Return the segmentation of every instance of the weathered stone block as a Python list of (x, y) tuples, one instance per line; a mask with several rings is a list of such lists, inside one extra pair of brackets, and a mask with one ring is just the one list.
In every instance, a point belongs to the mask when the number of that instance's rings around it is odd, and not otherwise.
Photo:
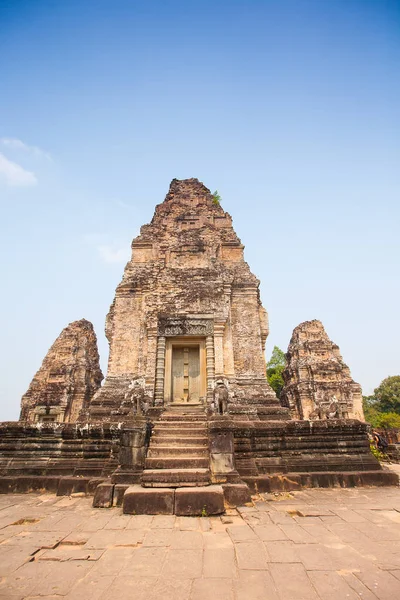
[(224, 512), (224, 496), (222, 486), (213, 485), (213, 486), (189, 488), (178, 488), (175, 492), (175, 514), (182, 516), (207, 516), (220, 514)]
[(214, 453), (210, 455), (210, 464), (212, 472), (216, 476), (229, 473), (235, 470), (233, 457), (232, 453)]
[(130, 486), (125, 492), (123, 499), (123, 514), (148, 514), (152, 515), (161, 514), (174, 514), (174, 500), (175, 490), (167, 488), (144, 488), (140, 486)]
[(228, 431), (214, 432), (214, 431), (210, 433), (210, 449), (211, 453), (219, 454), (224, 453), (233, 453), (234, 449), (233, 438), (233, 431)]
[(95, 491), (93, 502), (93, 507), (98, 508), (110, 508), (113, 504), (113, 499), (114, 485), (110, 483), (103, 483), (98, 485)]
[(145, 454), (145, 450), (144, 446), (140, 447), (132, 447), (122, 446), (120, 450), (120, 463), (122, 467), (129, 468), (142, 468), (144, 464)]
[(236, 484), (223, 484), (222, 487), (224, 495), (225, 500), (230, 506), (234, 507), (246, 504), (246, 503), (251, 502), (251, 494), (249, 488), (246, 484), (242, 483)]

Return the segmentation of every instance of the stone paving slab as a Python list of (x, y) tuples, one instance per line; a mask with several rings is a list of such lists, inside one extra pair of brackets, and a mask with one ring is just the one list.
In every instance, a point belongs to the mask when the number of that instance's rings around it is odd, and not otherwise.
[(290, 493), (264, 494), (253, 498), (253, 505), (231, 510), (221, 517), (178, 517), (171, 515), (123, 515), (121, 508), (93, 509), (90, 498), (57, 497), (50, 494), (10, 495), (0, 497), (0, 600), (61, 600), (121, 600), (134, 598), (138, 600), (215, 600), (356, 600), (397, 600), (400, 596), (400, 488), (356, 488), (358, 489), (304, 490)]

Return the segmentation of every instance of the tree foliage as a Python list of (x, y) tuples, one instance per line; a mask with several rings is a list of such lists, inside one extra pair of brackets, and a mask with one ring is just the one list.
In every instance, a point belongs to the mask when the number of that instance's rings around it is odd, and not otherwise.
[(267, 364), (267, 378), (268, 382), (272, 388), (275, 392), (277, 397), (279, 398), (284, 384), (282, 373), (286, 365), (286, 358), (284, 353), (278, 346), (274, 346), (271, 357)]
[(377, 418), (376, 421), (377, 424), (375, 426), (379, 428), (389, 429), (394, 428), (400, 428), (400, 414), (392, 412), (387, 413), (380, 413)]
[(363, 406), (365, 418), (373, 427), (382, 428), (400, 428), (400, 376), (392, 376), (384, 379), (378, 387), (374, 391), (373, 396), (363, 396)]
[(220, 205), (222, 200), (220, 195), (219, 194), (217, 189), (213, 194), (213, 204), (218, 205)]
[(400, 376), (390, 376), (383, 380), (379, 386), (374, 391), (374, 397), (379, 405), (380, 410), (383, 412), (394, 412), (400, 414)]

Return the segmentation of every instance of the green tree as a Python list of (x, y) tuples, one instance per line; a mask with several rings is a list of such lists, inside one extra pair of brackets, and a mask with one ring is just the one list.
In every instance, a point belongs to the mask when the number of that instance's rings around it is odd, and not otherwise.
[(380, 413), (376, 419), (376, 425), (373, 426), (386, 429), (396, 428), (400, 428), (400, 414), (393, 412), (388, 412), (386, 413)]
[(213, 194), (213, 204), (218, 205), (220, 205), (222, 200), (220, 195), (219, 194), (217, 189)]
[(374, 390), (374, 394), (373, 396), (376, 401), (375, 406), (382, 412), (388, 413), (392, 412), (400, 414), (400, 376), (390, 376), (383, 380), (379, 386)]
[(277, 397), (279, 398), (284, 384), (282, 373), (286, 365), (286, 358), (284, 353), (278, 346), (274, 346), (271, 357), (267, 364), (267, 378), (268, 382), (272, 388), (275, 392)]
[(363, 406), (365, 418), (373, 427), (392, 428), (400, 428), (400, 376), (392, 376), (383, 380), (379, 386), (374, 391), (373, 396), (363, 396)]
[(377, 419), (381, 413), (378, 406), (377, 407), (377, 402), (374, 396), (363, 396), (363, 408), (365, 419), (370, 424), (374, 427), (378, 427), (378, 423)]

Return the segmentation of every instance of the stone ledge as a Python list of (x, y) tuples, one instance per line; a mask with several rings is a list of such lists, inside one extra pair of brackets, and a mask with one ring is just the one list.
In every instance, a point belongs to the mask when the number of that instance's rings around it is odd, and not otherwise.
[(83, 493), (89, 496), (93, 495), (98, 485), (104, 482), (105, 478), (81, 477), (65, 477), (45, 475), (18, 475), (16, 476), (4, 476), (0, 477), (0, 494), (40, 492), (45, 491), (54, 493), (58, 496), (67, 496), (73, 493)]
[(393, 472), (382, 470), (377, 471), (347, 472), (333, 471), (305, 473), (291, 473), (270, 475), (252, 476), (242, 476), (243, 481), (247, 484), (252, 492), (262, 492), (291, 491), (303, 488), (322, 487), (320, 488), (370, 486), (395, 486), (399, 485), (399, 476)]

